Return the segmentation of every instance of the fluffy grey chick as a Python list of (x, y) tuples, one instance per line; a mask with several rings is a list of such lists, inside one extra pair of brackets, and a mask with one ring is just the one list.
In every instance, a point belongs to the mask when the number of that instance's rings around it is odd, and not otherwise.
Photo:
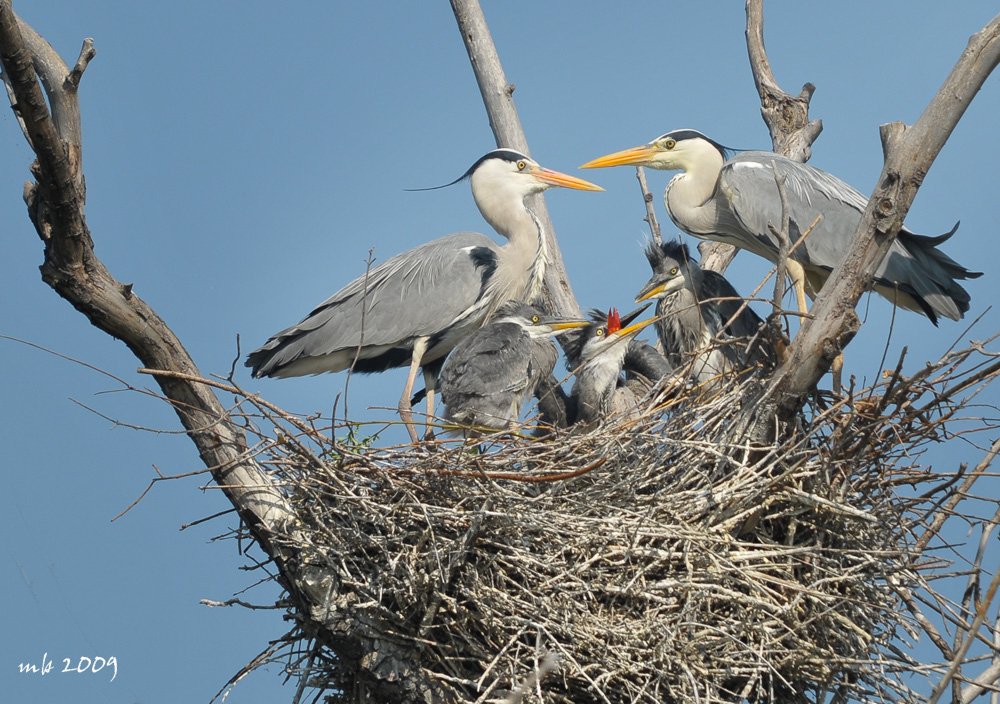
[[(772, 362), (775, 354), (765, 339), (761, 339), (750, 354), (746, 350), (746, 342), (756, 334), (764, 321), (747, 306), (736, 316), (744, 300), (722, 274), (709, 270), (703, 270), (690, 256), (687, 246), (676, 241), (648, 242), (645, 253), (654, 273), (636, 297), (636, 303), (657, 298), (656, 312), (658, 316), (656, 331), (667, 360), (675, 369), (691, 363), (691, 380), (699, 384), (708, 383), (722, 375), (739, 372), (762, 363)], [(717, 344), (733, 338), (742, 338), (742, 343)], [(736, 315), (730, 326), (725, 324)]]
[(500, 307), (491, 321), (463, 340), (446, 359), (440, 378), (440, 389), (445, 408), (445, 419), (450, 423), (468, 428), (471, 433), (502, 431), (516, 425), (525, 402), (535, 391), (541, 381), (552, 373), (558, 354), (551, 337), (572, 329), (588, 325), (588, 321), (550, 316), (523, 302), (509, 301)]

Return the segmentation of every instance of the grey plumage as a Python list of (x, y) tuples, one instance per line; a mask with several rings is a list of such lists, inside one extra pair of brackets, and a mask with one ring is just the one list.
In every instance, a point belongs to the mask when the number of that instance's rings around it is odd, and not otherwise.
[(773, 352), (762, 337), (748, 353), (747, 344), (758, 332), (763, 322), (749, 306), (743, 306), (743, 300), (725, 277), (711, 270), (703, 270), (691, 257), (686, 245), (672, 241), (649, 242), (644, 252), (654, 273), (636, 297), (637, 303), (653, 298), (657, 299), (655, 327), (666, 359), (675, 369), (688, 365), (693, 382), (704, 384), (721, 375), (738, 372), (761, 363), (773, 361)]
[(629, 341), (628, 348), (623, 364), (623, 368), (626, 376), (626, 382), (637, 381), (647, 392), (659, 380), (668, 376), (674, 371), (674, 367), (660, 352), (643, 340), (634, 339)]
[(318, 306), (305, 319), (271, 337), (263, 346), (249, 354), (246, 363), (255, 377), (288, 377), (339, 371), (351, 367), (360, 372), (379, 372), (392, 367), (411, 367), (399, 406), (400, 414), (415, 442), (410, 396), (418, 367), (423, 369), (427, 395), (428, 415), (432, 415), (434, 385), (445, 356), (459, 341), (476, 330), (505, 300), (532, 300), (540, 292), (549, 255), (537, 219), (524, 204), (524, 197), (557, 186), (586, 190), (604, 190), (586, 181), (547, 169), (517, 151), (499, 148), (484, 155), (462, 176), (470, 180), (473, 196), (483, 216), (508, 241), (503, 247), (479, 233), (463, 232), (442, 237), (398, 255), (370, 269)]
[(510, 428), (517, 423), (524, 403), (537, 389), (541, 381), (551, 375), (559, 354), (550, 337), (587, 323), (583, 321), (548, 316), (530, 305), (511, 300), (502, 306), (491, 321), (460, 342), (446, 360), (440, 378), (441, 397), (446, 407), (445, 417), (448, 422), (477, 430), (496, 431)]
[[(767, 226), (781, 223), (781, 205), (772, 165), (784, 176), (790, 216), (790, 240), (794, 243), (820, 214), (821, 221), (789, 259), (789, 274), (796, 283), (800, 308), (804, 308), (804, 292), (814, 296), (849, 248), (868, 198), (831, 174), (768, 151), (734, 152), (694, 130), (678, 130), (662, 135), (649, 144), (601, 157), (583, 165), (587, 168), (630, 164), (683, 172), (672, 178), (663, 195), (669, 216), (680, 229), (693, 236), (729, 243), (775, 262), (778, 255), (778, 242)], [(981, 276), (961, 266), (937, 248), (955, 233), (955, 229), (938, 237), (924, 237), (903, 228), (877, 269), (872, 284), (875, 290), (901, 307), (923, 313), (935, 324), (940, 315), (957, 321), (969, 310), (970, 296), (957, 281)]]
[[(573, 411), (573, 422), (589, 427), (610, 415), (626, 413), (634, 409), (640, 399), (635, 392), (623, 383), (622, 374), (625, 358), (629, 351), (629, 343), (644, 327), (653, 322), (653, 318), (621, 328), (622, 320), (613, 308), (607, 315), (595, 309), (589, 313), (593, 321), (587, 326), (571, 332), (563, 337), (563, 347), (567, 361), (567, 367), (574, 372), (575, 380), (570, 396), (570, 407)], [(625, 317), (628, 323), (644, 309), (640, 309)]]

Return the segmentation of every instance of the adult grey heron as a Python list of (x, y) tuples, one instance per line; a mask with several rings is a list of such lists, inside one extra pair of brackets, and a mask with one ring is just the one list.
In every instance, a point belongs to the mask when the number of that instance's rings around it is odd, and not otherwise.
[(517, 423), (524, 403), (537, 389), (541, 381), (552, 374), (559, 353), (550, 338), (575, 328), (587, 326), (589, 321), (550, 316), (523, 302), (509, 301), (501, 306), (491, 320), (460, 342), (446, 359), (440, 377), (440, 394), (445, 407), (445, 418), (448, 422), (467, 427), (473, 432), (508, 430)]
[[(574, 372), (576, 378), (570, 396), (573, 422), (591, 426), (607, 415), (627, 412), (636, 406), (638, 399), (620, 383), (625, 359), (629, 349), (629, 344), (642, 329), (657, 319), (651, 318), (622, 327), (622, 320), (617, 310), (611, 309), (606, 316), (599, 311), (591, 311), (592, 322), (586, 327), (571, 332), (564, 336), (563, 345), (568, 367)], [(638, 316), (642, 308), (626, 317), (626, 323)]]
[(367, 374), (396, 367), (410, 367), (398, 410), (413, 442), (417, 442), (410, 397), (418, 369), (423, 369), (429, 418), (433, 417), (434, 386), (446, 354), (509, 299), (529, 301), (539, 295), (549, 255), (539, 221), (524, 203), (525, 197), (555, 186), (592, 191), (604, 190), (590, 182), (542, 167), (532, 159), (513, 149), (496, 149), (477, 160), (464, 175), (447, 186), (469, 178), (474, 200), (486, 221), (509, 242), (501, 246), (485, 235), (465, 231), (442, 237), (395, 256), (370, 269), (315, 308), (304, 320), (272, 336), (263, 346), (248, 355), (246, 362), (255, 377), (291, 377), (352, 369)]
[[(785, 176), (790, 219), (789, 238), (794, 243), (819, 214), (823, 218), (789, 258), (788, 271), (795, 284), (798, 306), (805, 313), (805, 292), (814, 297), (850, 245), (868, 198), (835, 176), (769, 151), (746, 151), (737, 153), (694, 130), (686, 129), (667, 132), (650, 143), (594, 159), (580, 168), (639, 165), (657, 169), (683, 171), (670, 180), (663, 197), (669, 216), (681, 230), (696, 237), (728, 243), (776, 263), (779, 243), (767, 226), (781, 223), (781, 205), (772, 165)], [(958, 321), (969, 308), (970, 296), (956, 280), (979, 277), (981, 273), (967, 270), (936, 248), (954, 234), (956, 228), (936, 238), (917, 235), (903, 227), (876, 271), (873, 283), (875, 290), (901, 307), (925, 314), (936, 325), (939, 315)]]
[[(773, 358), (770, 348), (762, 339), (748, 353), (746, 345), (760, 330), (763, 321), (743, 300), (726, 278), (717, 272), (702, 269), (691, 257), (687, 246), (675, 240), (659, 242), (650, 241), (644, 251), (654, 274), (636, 297), (636, 303), (657, 298), (655, 327), (667, 361), (676, 369), (690, 364), (690, 377), (695, 383), (706, 384), (722, 375), (738, 372)], [(724, 344), (730, 338), (740, 338), (740, 343)]]

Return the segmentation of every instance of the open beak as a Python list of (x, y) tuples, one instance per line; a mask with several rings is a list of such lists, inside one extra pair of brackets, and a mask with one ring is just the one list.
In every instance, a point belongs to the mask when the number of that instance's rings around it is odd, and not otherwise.
[(580, 168), (600, 168), (624, 165), (633, 165), (644, 166), (650, 164), (657, 151), (653, 145), (647, 144), (606, 155), (583, 164)]
[(620, 322), (627, 326), (651, 305), (651, 303), (647, 303), (634, 310), (620, 317)]
[(642, 329), (658, 320), (658, 317), (653, 317), (637, 323), (635, 323), (619, 330), (611, 334), (619, 338), (625, 338), (633, 336), (642, 330)]
[(605, 191), (602, 187), (582, 179), (543, 167), (539, 167), (533, 171), (533, 175), (540, 181), (550, 185), (569, 188), (578, 190), (595, 191)]

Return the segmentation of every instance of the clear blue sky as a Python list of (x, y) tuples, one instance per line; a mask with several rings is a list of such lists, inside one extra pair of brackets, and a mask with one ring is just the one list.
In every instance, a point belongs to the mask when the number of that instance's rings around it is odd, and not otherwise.
[[(381, 259), (451, 231), (487, 229), (465, 185), (418, 194), (403, 190), (450, 182), (495, 143), (448, 2), (347, 3), (199, 2), (148, 3), (34, 1), (14, 5), (72, 64), (84, 37), (93, 37), (98, 51), (81, 84), (88, 214), (99, 257), (171, 324), (205, 374), (227, 374), (241, 338), (244, 353), (304, 314), (363, 270), (369, 248)], [(120, 389), (112, 379), (35, 349), (0, 339), (5, 485), (0, 506), (2, 532), (0, 686), (6, 701), (206, 702), (243, 663), (286, 631), (278, 613), (200, 607), (199, 598), (224, 600), (258, 579), (242, 570), (233, 542), (210, 542), (235, 523), (232, 516), (180, 532), (181, 525), (228, 508), (218, 490), (201, 490), (205, 477), (160, 484), (122, 520), (109, 522), (145, 489), (156, 470), (173, 475), (201, 468), (194, 448), (165, 404)], [(535, 159), (602, 184), (606, 194), (551, 190), (547, 200), (577, 296), (584, 307), (628, 306), (649, 272), (639, 247), (647, 232), (633, 169), (576, 172), (582, 162), (687, 126), (736, 148), (770, 147), (746, 58), (743, 3), (503, 1), (484, 6)], [(988, 3), (897, 2), (767, 3), (765, 39), (777, 79), (792, 94), (808, 81), (817, 85), (811, 114), (825, 123), (811, 162), (869, 193), (882, 167), (878, 124), (917, 119), (974, 33), (992, 18)], [(939, 329), (912, 313), (900, 312), (889, 345), (890, 366), (904, 345), (910, 348), (910, 368), (939, 356), (958, 339), (983, 339), (1000, 328), (996, 310), (997, 228), (1000, 92), (995, 75), (974, 102), (927, 177), (906, 223), (914, 231), (936, 235), (963, 221), (946, 252), (986, 276), (968, 283), (976, 329), (944, 320)], [(153, 386), (125, 347), (97, 330), (40, 281), (41, 247), (20, 198), (32, 156), (9, 109), (0, 111), (0, 334), (20, 338), (97, 366), (139, 387)], [(328, 412), (345, 376), (253, 382), (240, 365), (237, 378), (248, 388), (293, 412)], [(866, 325), (847, 353), (845, 372), (869, 383), (878, 376), (891, 314), (887, 301), (864, 298), (859, 309)], [(404, 375), (354, 378), (349, 401), (357, 418), (391, 417), (368, 406), (395, 406)], [(62, 669), (62, 658), (117, 656), (119, 673), (18, 675), (19, 662), (40, 664), (44, 652)], [(274, 665), (238, 686), (228, 701), (253, 703), (291, 700)], [(730, 279), (747, 294), (769, 268), (744, 252), (730, 269)], [(944, 470), (981, 457), (978, 450), (958, 440), (929, 459)], [(670, 174), (649, 173), (665, 235), (674, 235), (659, 198)], [(258, 603), (273, 601), (279, 590), (268, 584), (240, 596)], [(155, 434), (117, 426), (110, 419), (165, 431)]]

